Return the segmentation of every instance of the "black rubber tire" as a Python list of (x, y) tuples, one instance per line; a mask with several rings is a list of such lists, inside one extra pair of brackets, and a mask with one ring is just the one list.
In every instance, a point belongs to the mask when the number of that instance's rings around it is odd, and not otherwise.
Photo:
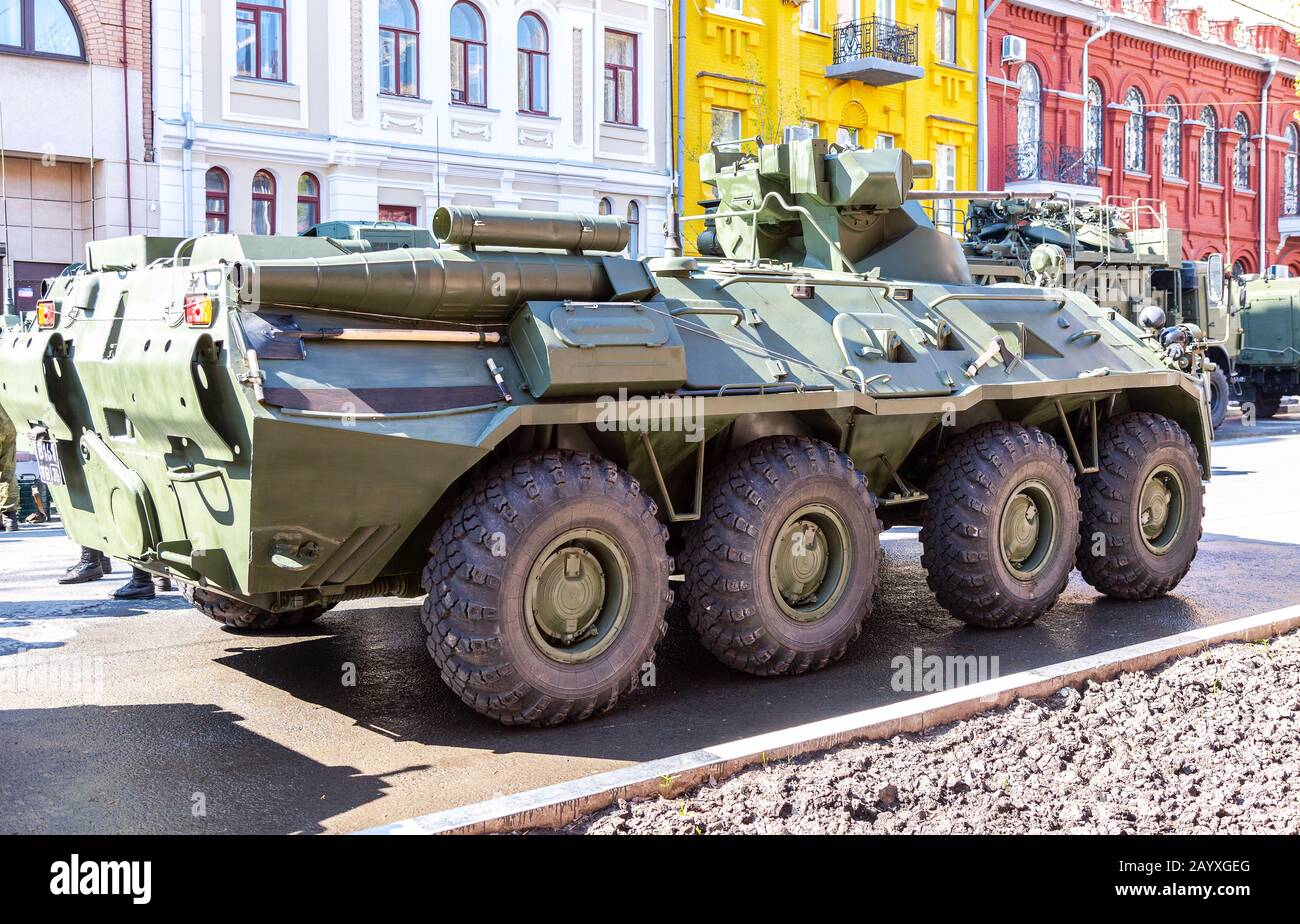
[[(1195, 557), (1202, 531), (1203, 501), (1202, 473), (1197, 451), (1188, 434), (1172, 420), (1153, 413), (1136, 412), (1107, 421), (1099, 433), (1100, 472), (1080, 477), (1082, 515), (1076, 564), (1085, 581), (1105, 595), (1132, 600), (1152, 599), (1172, 591), (1186, 574)], [(1162, 556), (1150, 551), (1143, 540), (1137, 510), (1141, 488), (1151, 471), (1161, 463), (1175, 466), (1187, 490), (1186, 528), (1173, 547)], [(1098, 548), (1103, 554), (1093, 555)]]
[[(667, 529), (657, 518), (657, 507), (632, 476), (611, 462), (583, 452), (549, 451), (498, 464), (481, 475), (445, 518), (431, 545), (431, 558), (422, 578), (427, 595), (420, 612), (428, 647), (445, 683), (470, 707), (505, 724), (551, 725), (584, 719), (610, 710), (622, 695), (635, 689), (666, 631), (664, 615), (674, 596), (669, 585), (673, 562), (666, 550)], [(580, 664), (564, 664), (546, 655), (531, 639), (523, 605), (529, 571), (548, 543), (568, 529), (598, 528), (623, 546), (631, 571), (632, 601), (623, 626), (606, 651)]]
[(182, 584), (181, 589), (183, 597), (200, 613), (232, 629), (254, 632), (288, 628), (312, 622), (326, 611), (327, 607), (317, 604), (302, 609), (279, 612), (271, 612), (244, 602), (222, 596), (189, 584)]
[(1226, 418), (1230, 398), (1229, 391), (1229, 385), (1226, 375), (1221, 367), (1216, 367), (1210, 375), (1210, 413), (1212, 427), (1217, 430), (1223, 423)]
[[(997, 422), (981, 425), (960, 435), (944, 452), (926, 487), (929, 498), (922, 509), (922, 561), (929, 585), (943, 607), (958, 620), (985, 628), (1009, 628), (1029, 624), (1051, 609), (1068, 582), (1073, 565), (1079, 512), (1074, 470), (1061, 447), (1046, 432), (1016, 423)], [(1056, 546), (1034, 577), (1022, 581), (1005, 561), (1001, 546), (1002, 514), (1020, 486), (1031, 479), (1042, 484), (1057, 509)]]
[[(683, 557), (688, 620), (708, 650), (729, 667), (759, 675), (797, 674), (820, 669), (844, 656), (871, 611), (882, 559), (876, 503), (864, 477), (849, 457), (823, 441), (783, 436), (755, 440), (721, 462), (709, 477), (701, 519), (685, 528)], [(855, 547), (841, 599), (824, 617), (812, 622), (799, 622), (783, 613), (768, 575), (777, 532), (792, 514), (809, 503), (825, 504), (841, 518)]]
[(1255, 419), (1271, 419), (1280, 411), (1282, 394), (1278, 392), (1257, 391), (1254, 399)]

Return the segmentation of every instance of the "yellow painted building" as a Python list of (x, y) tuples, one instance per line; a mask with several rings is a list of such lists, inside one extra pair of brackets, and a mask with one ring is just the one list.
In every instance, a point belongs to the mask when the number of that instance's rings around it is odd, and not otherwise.
[[(891, 145), (906, 148), (915, 158), (935, 161), (935, 180), (921, 182), (926, 188), (973, 189), (976, 175), (977, 61), (977, 0), (683, 0), (686, 18), (684, 67), (685, 213), (699, 214), (698, 202), (711, 194), (699, 181), (698, 160), (715, 138), (723, 140), (761, 135), (767, 141), (779, 140), (786, 127), (805, 125), (829, 140), (866, 147)], [(961, 203), (938, 216), (960, 230)], [(684, 229), (689, 251), (702, 226), (695, 222)]]

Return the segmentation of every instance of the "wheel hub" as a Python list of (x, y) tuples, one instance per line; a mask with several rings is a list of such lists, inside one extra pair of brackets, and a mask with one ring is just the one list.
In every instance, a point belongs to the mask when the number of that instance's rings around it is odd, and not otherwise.
[(1173, 544), (1181, 532), (1185, 500), (1181, 477), (1171, 468), (1162, 465), (1147, 477), (1140, 495), (1138, 512), (1143, 541), (1151, 551), (1162, 554)]
[(788, 517), (777, 532), (772, 548), (769, 575), (776, 602), (786, 616), (798, 622), (812, 622), (823, 618), (837, 603), (847, 582), (851, 545), (847, 528), (838, 513), (823, 504), (812, 504), (801, 508)]
[(1056, 512), (1051, 495), (1044, 484), (1034, 481), (1021, 486), (1012, 494), (1003, 511), (1000, 533), (1003, 560), (1018, 579), (1027, 580), (1036, 575), (1048, 561), (1055, 546)]
[(537, 558), (529, 573), (525, 587), (524, 612), (529, 633), (538, 649), (549, 658), (564, 663), (579, 663), (592, 659), (608, 648), (622, 628), (631, 604), (631, 566), (619, 543), (603, 531), (579, 528), (566, 531), (549, 543)]

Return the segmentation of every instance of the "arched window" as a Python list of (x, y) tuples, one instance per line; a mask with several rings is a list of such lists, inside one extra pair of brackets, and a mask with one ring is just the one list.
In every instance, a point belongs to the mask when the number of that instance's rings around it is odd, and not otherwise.
[(1283, 214), (1290, 216), (1300, 215), (1300, 132), (1294, 123), (1287, 126), (1285, 135), (1287, 146), (1284, 158), (1283, 183)]
[(1146, 128), (1145, 101), (1141, 92), (1135, 87), (1129, 89), (1125, 96), (1124, 106), (1132, 113), (1125, 127), (1124, 138), (1125, 169), (1134, 172), (1146, 172)]
[(1175, 97), (1170, 96), (1165, 99), (1164, 113), (1168, 118), (1166, 130), (1162, 143), (1162, 172), (1165, 177), (1178, 178), (1182, 177), (1182, 128), (1181, 107)]
[(1233, 124), (1234, 131), (1238, 133), (1234, 151), (1234, 185), (1237, 190), (1251, 190), (1250, 176), (1251, 178), (1252, 146), (1250, 140), (1250, 131), (1248, 119), (1244, 113), (1239, 113), (1234, 117)]
[(268, 171), (262, 170), (255, 174), (252, 184), (252, 233), (260, 235), (272, 235), (276, 233), (275, 179)]
[(62, 0), (0, 0), (0, 52), (14, 52), (64, 58), (84, 59), (84, 50), (81, 35), (76, 21)]
[(379, 13), (379, 40), (380, 92), (391, 95), (413, 97), (419, 97), (419, 16), (415, 3), (410, 0), (380, 0)]
[(612, 214), (612, 202), (607, 198), (600, 198), (598, 205), (598, 214), (607, 216)]
[(285, 57), (287, 34), (285, 0), (240, 0), (236, 4), (236, 71), (239, 76), (267, 80), (282, 81), (286, 80)]
[(627, 255), (636, 260), (640, 255), (640, 211), (638, 203), (634, 200), (629, 202), (627, 209), (627, 221), (630, 231)]
[(221, 168), (212, 167), (205, 174), (206, 222), (206, 232), (227, 233), (229, 229), (229, 177)]
[(548, 35), (545, 25), (537, 14), (529, 12), (520, 17), (517, 30), (518, 48), (518, 107), (521, 112), (546, 115), (549, 110), (549, 72)]
[(304, 173), (299, 177), (297, 192), (297, 223), (298, 233), (301, 234), (320, 222), (320, 185), (318, 179), (310, 173)]
[(1219, 167), (1217, 154), (1218, 144), (1218, 125), (1217, 118), (1212, 108), (1207, 106), (1201, 111), (1200, 120), (1205, 124), (1205, 132), (1200, 142), (1199, 149), (1199, 175), (1202, 182), (1214, 184), (1219, 183)]
[(1084, 135), (1083, 133), (1085, 166), (1090, 170), (1102, 165), (1103, 161), (1103, 144), (1104, 140), (1103, 127), (1104, 102), (1100, 83), (1094, 79), (1089, 79), (1085, 108)]
[(1039, 172), (1041, 129), (1041, 84), (1037, 70), (1029, 63), (1021, 65), (1017, 74), (1017, 83), (1019, 87), (1019, 99), (1017, 105), (1017, 116), (1016, 179), (1038, 178)]
[(471, 106), (486, 107), (486, 58), (487, 50), (485, 21), (479, 9), (467, 0), (459, 0), (451, 9), (451, 97), (453, 102)]

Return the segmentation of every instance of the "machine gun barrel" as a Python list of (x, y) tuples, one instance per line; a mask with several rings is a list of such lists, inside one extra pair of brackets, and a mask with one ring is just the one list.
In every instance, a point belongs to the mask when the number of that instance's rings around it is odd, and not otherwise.
[(518, 306), (530, 300), (608, 300), (614, 290), (602, 257), (531, 252), (498, 251), (479, 253), (427, 248), (413, 248), (330, 257), (283, 260), (250, 260), (232, 264), (231, 278), (242, 304), (296, 306), (356, 315), (368, 315), (426, 321), (504, 323)]

